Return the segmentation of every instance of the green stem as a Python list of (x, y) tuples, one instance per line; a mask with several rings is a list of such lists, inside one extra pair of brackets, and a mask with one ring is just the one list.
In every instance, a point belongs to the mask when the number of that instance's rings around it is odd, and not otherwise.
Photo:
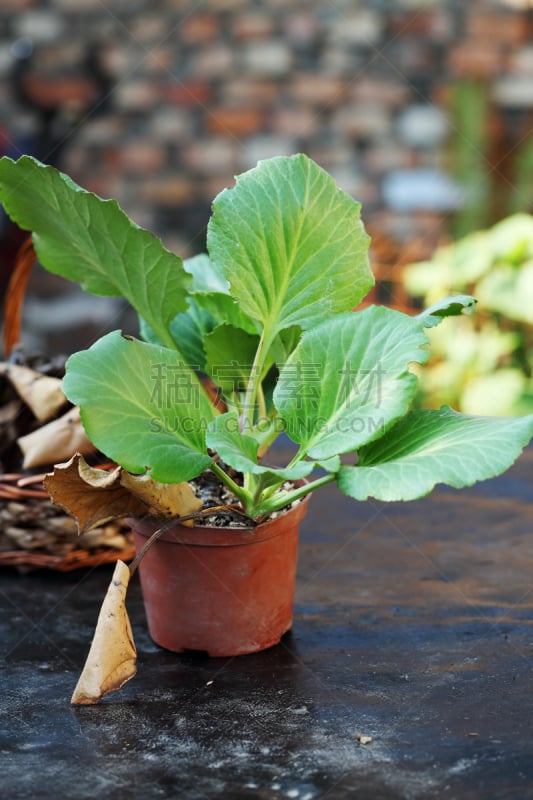
[(260, 382), (257, 387), (257, 392), (258, 414), (258, 419), (266, 419), (267, 417), (266, 402), (263, 389), (262, 383)]
[(280, 492), (262, 503), (259, 504), (257, 508), (249, 511), (250, 515), (255, 519), (267, 516), (275, 511), (282, 509), (291, 503), (313, 492), (319, 488), (336, 480), (336, 475), (331, 473), (301, 486), (286, 492)]
[[(285, 479), (280, 478), (279, 483), (273, 485), (267, 488), (261, 495), (263, 501), (268, 499), (274, 495), (278, 490), (280, 485), (285, 482)], [(300, 448), (287, 465), (287, 469), (292, 467), (299, 462), (305, 457), (306, 453)]]
[(235, 495), (239, 499), (245, 510), (249, 506), (253, 499), (251, 493), (244, 488), (240, 486), (214, 461), (209, 468), (215, 473), (222, 483), (228, 487)]
[(258, 458), (261, 459), (265, 454), (278, 436), (280, 435), (282, 428), (278, 427), (278, 423), (281, 419), (280, 415), (276, 412), (271, 412), (269, 425), (269, 429), (254, 434), (259, 443)]
[(288, 464), (286, 468), (291, 468), (296, 464), (300, 462), (306, 456), (306, 452), (300, 448), (299, 448)]
[(243, 410), (245, 421), (245, 428), (252, 430), (254, 422), (255, 405), (261, 381), (264, 365), (265, 356), (270, 346), (270, 343), (265, 335), (265, 330), (263, 330), (253, 362), (250, 379), (247, 386)]
[(177, 347), (176, 343), (167, 328), (163, 324), (156, 332), (160, 339), (162, 344), (166, 347), (172, 350), (177, 352)]

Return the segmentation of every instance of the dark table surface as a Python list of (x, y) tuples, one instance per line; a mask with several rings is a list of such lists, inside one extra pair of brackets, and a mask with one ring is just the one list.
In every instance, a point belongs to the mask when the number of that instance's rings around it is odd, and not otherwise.
[[(154, 798), (277, 800), (424, 798), (533, 799), (533, 483), (533, 453), (530, 448), (506, 475), (462, 492), (440, 489), (424, 500), (408, 504), (353, 503), (328, 486), (313, 497), (302, 529), (294, 627), (281, 644), (260, 654), (215, 660), (195, 654), (175, 655), (157, 648), (148, 637), (137, 578), (130, 587), (127, 604), (138, 649), (138, 674), (130, 683), (97, 706), (70, 707), (69, 700), (85, 658), (112, 566), (66, 574), (40, 572), (24, 575), (5, 569), (0, 572), (0, 652), (2, 667), (0, 713), (0, 796), (11, 799)], [(358, 741), (358, 733), (373, 738), (367, 745)]]

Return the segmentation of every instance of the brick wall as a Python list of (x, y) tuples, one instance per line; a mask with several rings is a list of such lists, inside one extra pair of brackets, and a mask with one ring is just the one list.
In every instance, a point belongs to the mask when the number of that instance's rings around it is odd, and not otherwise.
[[(233, 176), (268, 156), (304, 151), (332, 173), (340, 185), (364, 203), (364, 217), (375, 235), (396, 243), (388, 257), (399, 260), (405, 247), (429, 251), (449, 226), (449, 220), (461, 197), (448, 146), (454, 123), (450, 115), (450, 94), (457, 81), (477, 81), (489, 98), (493, 152), (482, 153), (496, 176), (507, 153), (531, 128), (533, 72), (532, 27), (527, 13), (510, 10), (503, 2), (444, 0), (340, 0), (326, 4), (306, 0), (95, 0), (2, 0), (0, 7), (0, 123), (4, 136), (4, 152), (32, 152), (67, 171), (81, 184), (105, 197), (114, 196), (136, 221), (162, 236), (168, 246), (186, 257), (202, 249), (211, 199), (220, 189), (233, 183)], [(472, 142), (472, 158), (479, 157), (479, 144)]]

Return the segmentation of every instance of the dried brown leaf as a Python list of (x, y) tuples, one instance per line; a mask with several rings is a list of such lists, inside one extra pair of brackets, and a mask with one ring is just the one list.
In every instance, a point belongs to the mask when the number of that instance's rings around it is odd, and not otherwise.
[(23, 468), (28, 469), (44, 466), (70, 458), (76, 452), (86, 454), (94, 451), (94, 446), (87, 438), (82, 425), (78, 408), (72, 408), (65, 415), (16, 440), (24, 455)]
[(130, 572), (126, 564), (119, 560), (116, 564), (113, 576), (101, 608), (94, 636), (86, 662), (71, 699), (71, 704), (95, 704), (106, 694), (119, 689), (136, 674), (136, 650), (130, 622), (125, 606), (126, 593), (130, 578)]
[(79, 537), (77, 541), (78, 546), (87, 550), (94, 550), (103, 547), (112, 548), (119, 551), (124, 550), (128, 547), (128, 540), (126, 536), (120, 532), (118, 528), (111, 525), (95, 528)]
[(18, 394), (28, 406), (34, 415), (41, 423), (50, 419), (66, 404), (67, 400), (61, 389), (61, 379), (45, 375), (39, 372), (24, 366), (4, 362), (0, 362), (0, 373), (6, 376)]
[[(191, 514), (199, 510), (202, 506), (202, 502), (194, 493), (188, 483), (170, 484), (163, 484), (155, 481), (148, 475), (134, 475), (123, 470), (120, 477), (121, 484), (137, 497), (146, 503), (154, 513), (168, 517), (179, 517)], [(192, 520), (183, 524), (193, 525)]]
[(9, 425), (16, 421), (19, 416), (23, 406), (19, 400), (14, 399), (0, 407), (0, 426)]
[(54, 503), (62, 508), (77, 519), (80, 535), (109, 521), (127, 516), (139, 516), (148, 513), (148, 506), (120, 484), (121, 467), (117, 467), (111, 471), (101, 470), (89, 466), (81, 454), (76, 454), (67, 463), (56, 465), (53, 472), (45, 477), (44, 483)]

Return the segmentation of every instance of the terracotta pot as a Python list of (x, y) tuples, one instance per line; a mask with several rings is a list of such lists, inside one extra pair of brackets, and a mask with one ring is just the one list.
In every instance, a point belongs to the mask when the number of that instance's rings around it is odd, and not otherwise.
[[(289, 511), (255, 528), (240, 529), (199, 526), (191, 527), (177, 526), (164, 533), (149, 549), (141, 561), (139, 570), (150, 635), (157, 644), (172, 651), (195, 650), (205, 651), (211, 656), (231, 656), (259, 651), (278, 643), (292, 622), (299, 525), (306, 513), (308, 498), (304, 498)], [(161, 520), (152, 519), (131, 521), (138, 551), (161, 524)]]

